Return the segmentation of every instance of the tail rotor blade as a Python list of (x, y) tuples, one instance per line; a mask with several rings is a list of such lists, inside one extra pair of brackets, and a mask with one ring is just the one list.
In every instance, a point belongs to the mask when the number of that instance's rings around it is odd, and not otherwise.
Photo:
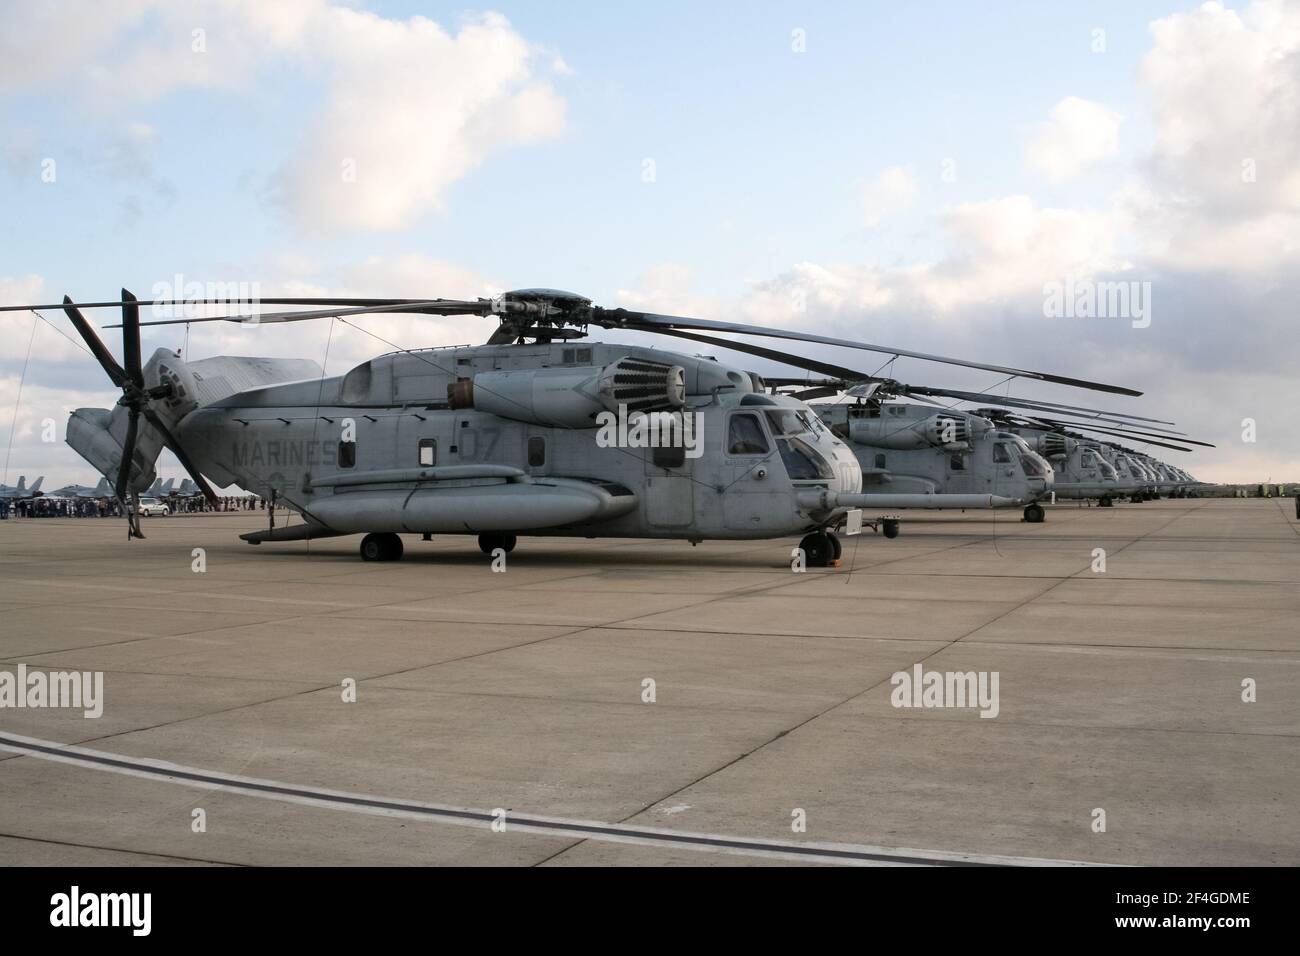
[(137, 387), (143, 388), (144, 382), (141, 360), (141, 349), (139, 307), (136, 299), (127, 289), (121, 291), (123, 301), (122, 314), (123, 353), (125, 370)]
[(144, 538), (138, 526), (138, 514), (134, 513), (135, 497), (128, 493), (130, 474), (138, 431), (140, 412), (136, 407), (130, 407), (127, 428), (115, 490), (120, 504), (126, 512), (128, 523), (128, 541), (134, 537)]
[(122, 388), (129, 380), (128, 376), (117, 362), (83, 314), (73, 305), (70, 297), (65, 296), (63, 308), (72, 323), (115, 385)]

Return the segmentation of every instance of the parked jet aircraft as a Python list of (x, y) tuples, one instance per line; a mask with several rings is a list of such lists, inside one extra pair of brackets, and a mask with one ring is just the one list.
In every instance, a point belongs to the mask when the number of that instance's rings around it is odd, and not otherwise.
[(25, 476), (20, 476), (16, 486), (10, 486), (0, 483), (0, 497), (10, 501), (23, 500), (38, 497), (42, 495), (40, 488), (43, 481), (43, 476), (37, 478), (30, 488), (26, 487)]

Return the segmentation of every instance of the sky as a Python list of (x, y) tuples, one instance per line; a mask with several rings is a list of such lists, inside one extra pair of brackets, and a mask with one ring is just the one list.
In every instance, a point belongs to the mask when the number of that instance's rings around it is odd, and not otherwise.
[[(1147, 393), (1122, 399), (911, 360), (895, 362), (892, 376), (913, 384), (987, 389), (1168, 419), (1217, 448), (1161, 453), (1205, 481), (1300, 481), (1299, 359), (1293, 343), (1300, 251), (1300, 3), (1059, 2), (495, 4), (318, 0), (54, 0), (7, 8), (0, 49), (0, 304), (115, 299), (121, 287), (148, 298), (189, 283), (242, 283), (266, 296), (291, 293), (464, 298), (535, 286), (573, 289), (599, 303), (783, 327), (1121, 384)], [(110, 406), (118, 397), (60, 312), (0, 314), (0, 435), (6, 442), (4, 482), (45, 473), (47, 488), (96, 476), (61, 439), (69, 409)], [(485, 342), (492, 320), (379, 316), (357, 321), (373, 334), (323, 322), (270, 327), (196, 325), (149, 331), (144, 348), (183, 348), (187, 357), (228, 354), (313, 357), (335, 374), (390, 348)], [(887, 357), (812, 345), (803, 353), (873, 372)], [(1087, 309), (1091, 291), (1129, 292), (1125, 309)], [(771, 373), (774, 365), (724, 352), (718, 357)], [(673, 346), (606, 332), (604, 339)], [(167, 452), (159, 473), (181, 474)]]

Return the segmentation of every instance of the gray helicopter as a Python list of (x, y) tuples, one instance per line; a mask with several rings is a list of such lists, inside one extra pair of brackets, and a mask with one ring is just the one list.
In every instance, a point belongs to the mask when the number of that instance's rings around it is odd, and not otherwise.
[(1086, 437), (1083, 432), (1139, 438), (1150, 444), (1185, 452), (1192, 451), (1186, 445), (1215, 447), (1209, 443), (1192, 439), (1184, 433), (1157, 427), (1174, 423), (1128, 416), (1135, 421), (1119, 421), (1115, 412), (1099, 413), (1086, 423), (1029, 417), (1001, 409), (988, 408), (980, 410), (1052, 458), (1058, 472), (1054, 490), (1057, 498), (1096, 499), (1102, 507), (1110, 507), (1116, 498), (1127, 496), (1130, 501), (1140, 502), (1164, 493), (1174, 493), (1190, 481), (1177, 475), (1175, 470), (1150, 456), (1102, 439)]
[(920, 405), (866, 400), (855, 403), (817, 404), (811, 406), (839, 437), (849, 443), (862, 468), (865, 494), (919, 493), (931, 497), (925, 507), (969, 509), (1023, 507), (1025, 521), (1042, 522), (1046, 512), (1037, 502), (1051, 491), (1054, 477), (1052, 466), (1016, 435), (998, 430), (989, 419), (954, 410), (938, 410)]
[[(849, 442), (864, 469), (864, 492), (921, 489), (933, 494), (932, 508), (991, 508), (1023, 506), (1026, 522), (1043, 522), (1046, 512), (1038, 502), (1050, 496), (1099, 499), (1108, 506), (1116, 494), (1134, 493), (1138, 486), (1125, 461), (1123, 477), (1103, 455), (1100, 442), (1080, 441), (1064, 432), (1058, 423), (1027, 417), (1024, 408), (1038, 415), (1080, 415), (1110, 434), (1109, 424), (1137, 429), (1156, 419), (1034, 399), (902, 384), (891, 379), (872, 378), (839, 366), (822, 366), (846, 377), (820, 380), (767, 378), (768, 383), (780, 387), (802, 386), (794, 395), (809, 400), (841, 392), (858, 399), (858, 405), (813, 405), (843, 439)], [(882, 401), (887, 396), (904, 396), (935, 404), (935, 397), (954, 399), (959, 403), (993, 401), (997, 406), (962, 412), (948, 405), (939, 409)], [(1117, 434), (1143, 435), (1147, 432), (1116, 430)], [(971, 501), (971, 491), (979, 492), (981, 500)], [(899, 466), (908, 470), (896, 476)]]
[[(582, 296), (550, 289), (526, 289), (488, 300), (264, 299), (262, 305), (330, 306), (322, 309), (259, 314), (260, 324), (383, 313), (496, 316), (500, 325), (483, 346), (393, 351), (330, 378), (311, 360), (219, 357), (186, 362), (166, 348), (141, 363), (140, 326), (204, 321), (249, 322), (248, 315), (140, 322), (140, 302), (124, 290), (120, 302), (60, 304), (123, 396), (115, 410), (78, 409), (69, 420), (67, 442), (128, 495), (149, 484), (162, 446), (170, 449), (206, 497), (214, 497), (205, 474), (221, 485), (236, 484), (300, 514), (301, 522), (242, 535), (251, 544), (363, 534), (359, 552), (364, 560), (395, 560), (403, 553), (401, 534), (470, 534), (485, 553), (513, 550), (517, 535), (753, 540), (803, 534), (801, 547), (808, 566), (824, 566), (837, 558), (841, 546), (831, 530), (853, 510), (876, 506), (878, 499), (862, 493), (862, 470), (852, 451), (799, 398), (769, 393), (759, 375), (703, 357), (643, 347), (583, 341), (589, 327), (659, 333), (746, 352), (758, 347), (701, 334), (716, 331), (843, 346), (1127, 395), (1141, 394), (1119, 386), (785, 330), (595, 306)], [(124, 362), (119, 365), (80, 310), (120, 307)], [(809, 360), (782, 352), (786, 364), (817, 370)], [(128, 509), (128, 538), (142, 536), (132, 510)], [(897, 496), (920, 507), (927, 496)]]

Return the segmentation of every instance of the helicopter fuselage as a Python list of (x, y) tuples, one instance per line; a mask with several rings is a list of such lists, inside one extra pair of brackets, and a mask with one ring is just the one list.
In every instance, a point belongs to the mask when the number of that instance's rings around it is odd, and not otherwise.
[[(387, 532), (456, 533), (514, 532), (541, 535), (677, 538), (772, 538), (827, 525), (846, 510), (810, 504), (809, 493), (852, 494), (861, 489), (861, 472), (851, 451), (800, 401), (761, 393), (754, 375), (703, 358), (644, 348), (585, 343), (482, 346), (389, 354), (370, 360), (342, 376), (287, 383), (241, 392), (185, 412), (173, 429), (207, 476), (277, 499), (329, 533)], [(634, 387), (618, 402), (623, 373)]]

